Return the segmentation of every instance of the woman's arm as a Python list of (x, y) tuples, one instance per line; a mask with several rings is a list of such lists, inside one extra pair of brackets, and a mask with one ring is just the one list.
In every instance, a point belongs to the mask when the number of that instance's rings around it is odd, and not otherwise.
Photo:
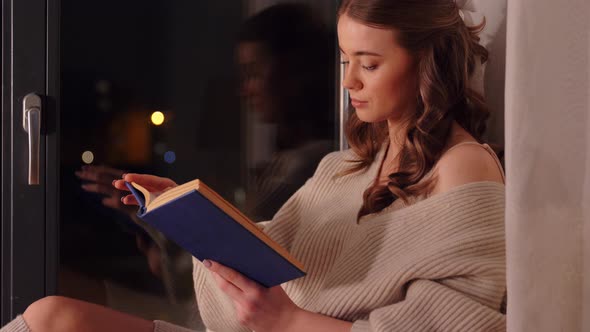
[(350, 331), (352, 323), (332, 318), (319, 314), (303, 310), (295, 305), (280, 286), (265, 288), (232, 269), (212, 261), (204, 260), (203, 264), (212, 272), (218, 287), (231, 298), (234, 303), (238, 320), (240, 324), (258, 332), (273, 331), (311, 331), (321, 331), (325, 332)]
[(480, 288), (501, 290), (503, 288), (497, 276), (490, 279), (474, 280), (462, 277), (435, 281), (419, 279), (409, 284), (405, 300), (372, 310), (366, 319), (357, 320), (353, 323), (310, 312), (296, 306), (289, 298), (280, 286), (266, 289), (231, 269), (217, 263), (204, 261), (205, 266), (212, 272), (219, 288), (233, 300), (238, 320), (241, 325), (258, 332), (275, 331), (337, 331), (370, 332), (405, 331), (436, 331), (440, 332), (461, 331), (506, 331), (506, 317), (498, 310), (502, 292), (498, 292), (498, 301), (489, 298), (484, 302), (475, 295), (481, 295)]

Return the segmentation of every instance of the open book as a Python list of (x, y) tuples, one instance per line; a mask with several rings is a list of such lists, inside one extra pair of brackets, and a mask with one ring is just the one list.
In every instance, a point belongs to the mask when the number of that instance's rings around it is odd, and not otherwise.
[(139, 203), (138, 217), (160, 231), (169, 239), (175, 242), (200, 260), (209, 259), (227, 266), (266, 287), (271, 287), (306, 275), (303, 266), (282, 247), (265, 234), (257, 225), (200, 180), (193, 180), (169, 190), (157, 196), (136, 183), (125, 183)]

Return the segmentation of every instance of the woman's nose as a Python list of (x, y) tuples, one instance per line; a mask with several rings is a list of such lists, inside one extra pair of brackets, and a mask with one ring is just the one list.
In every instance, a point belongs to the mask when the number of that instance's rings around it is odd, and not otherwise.
[(358, 90), (362, 88), (362, 83), (356, 76), (353, 71), (349, 70), (345, 70), (344, 77), (342, 82), (342, 86), (346, 89), (351, 90)]

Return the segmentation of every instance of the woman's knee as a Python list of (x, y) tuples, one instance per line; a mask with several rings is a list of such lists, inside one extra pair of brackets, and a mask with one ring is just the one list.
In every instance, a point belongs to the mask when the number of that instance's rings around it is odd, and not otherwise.
[(115, 330), (139, 332), (153, 332), (153, 322), (149, 320), (144, 319), (120, 312), (98, 305), (74, 299), (58, 296), (49, 296), (35, 302), (28, 307), (23, 316), (31, 331), (57, 331), (64, 332), (73, 331), (77, 332), (100, 331), (111, 331)]
[(34, 331), (41, 331), (45, 330), (52, 331), (62, 331), (75, 330), (78, 322), (80, 321), (79, 312), (76, 312), (75, 300), (59, 296), (49, 296), (36, 301), (29, 306), (23, 314), (23, 317), (30, 329)]

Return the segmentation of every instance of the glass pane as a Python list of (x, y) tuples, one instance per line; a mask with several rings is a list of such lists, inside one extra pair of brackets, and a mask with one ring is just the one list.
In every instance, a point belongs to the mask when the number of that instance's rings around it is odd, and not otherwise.
[(60, 267), (59, 294), (104, 305), (149, 319), (162, 319), (193, 328), (202, 328), (194, 301), (191, 256), (148, 225), (138, 222), (135, 209), (120, 204), (121, 194), (112, 188), (111, 181), (126, 172), (148, 173), (170, 178), (180, 184), (198, 177), (256, 221), (269, 220), (291, 194), (311, 176), (321, 157), (336, 148), (337, 89), (335, 23), (336, 2), (301, 1), (296, 5), (275, 1), (123, 1), (105, 0), (98, 2), (64, 0), (62, 4), (61, 47), (62, 106), (61, 111)]

